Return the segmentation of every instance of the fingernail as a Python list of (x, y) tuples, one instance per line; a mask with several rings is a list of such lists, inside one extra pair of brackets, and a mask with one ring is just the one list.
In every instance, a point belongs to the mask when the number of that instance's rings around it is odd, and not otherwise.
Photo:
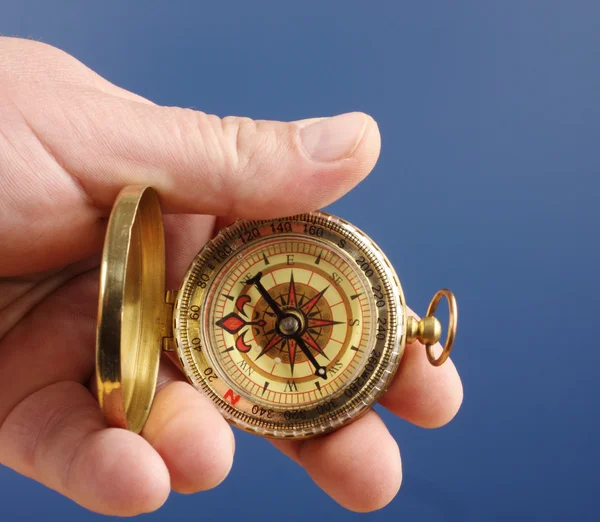
[(305, 127), (300, 130), (300, 137), (302, 145), (309, 156), (317, 162), (330, 162), (346, 158), (352, 155), (362, 138), (367, 122), (366, 117), (360, 113), (348, 113), (320, 120)]

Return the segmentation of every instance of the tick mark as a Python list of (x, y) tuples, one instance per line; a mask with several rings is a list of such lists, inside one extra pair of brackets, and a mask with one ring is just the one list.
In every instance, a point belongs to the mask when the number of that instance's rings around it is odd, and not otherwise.
[(263, 397), (270, 384), (270, 382), (269, 381), (265, 381), (262, 392), (262, 395)]

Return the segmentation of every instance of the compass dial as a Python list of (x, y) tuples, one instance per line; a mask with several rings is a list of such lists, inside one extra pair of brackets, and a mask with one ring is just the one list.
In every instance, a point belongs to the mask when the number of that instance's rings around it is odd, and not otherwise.
[(176, 339), (181, 362), (193, 384), (210, 396), (225, 416), (241, 428), (271, 437), (306, 437), (328, 432), (358, 417), (370, 407), (387, 387), (398, 366), (404, 345), (405, 304), (397, 277), (384, 255), (366, 235), (342, 220), (321, 212), (270, 221), (241, 221), (225, 229), (201, 251), (190, 268), (178, 296), (174, 317)]

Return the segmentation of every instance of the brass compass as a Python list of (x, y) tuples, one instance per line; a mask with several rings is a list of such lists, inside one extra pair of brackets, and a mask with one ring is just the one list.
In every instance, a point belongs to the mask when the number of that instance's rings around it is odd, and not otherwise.
[[(450, 290), (439, 290), (422, 321), (409, 316), (399, 280), (383, 252), (360, 230), (338, 217), (318, 211), (280, 219), (237, 222), (224, 229), (199, 252), (189, 268), (178, 291), (165, 291), (164, 238), (160, 206), (156, 192), (150, 187), (126, 187), (118, 197), (109, 220), (101, 266), (96, 372), (100, 405), (110, 425), (141, 432), (151, 408), (162, 350), (176, 352), (181, 368), (193, 386), (209, 397), (227, 420), (245, 430), (271, 438), (304, 438), (331, 432), (364, 414), (386, 390), (397, 370), (406, 344), (418, 339), (426, 345), (426, 356), (433, 365), (440, 366), (451, 352), (457, 325), (457, 305)], [(442, 353), (436, 357), (431, 348), (440, 339), (442, 327), (433, 315), (442, 297), (447, 297), (450, 312), (447, 338)]]

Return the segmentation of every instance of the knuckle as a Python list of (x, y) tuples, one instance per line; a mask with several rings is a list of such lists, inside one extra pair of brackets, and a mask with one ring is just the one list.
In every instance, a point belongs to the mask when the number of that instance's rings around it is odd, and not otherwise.
[(164, 121), (171, 127), (172, 136), (177, 139), (185, 141), (190, 140), (195, 140), (200, 132), (202, 136), (203, 124), (207, 114), (189, 108), (177, 107), (163, 107), (162, 110), (166, 113), (165, 118), (161, 120)]
[(248, 164), (256, 139), (257, 131), (257, 124), (252, 118), (227, 116), (221, 120), (221, 125), (224, 144), (227, 152), (236, 168), (236, 171), (243, 171)]
[[(181, 170), (187, 177), (197, 177), (199, 166), (202, 171), (203, 178), (210, 180), (210, 184), (216, 194), (223, 194), (224, 200), (231, 201), (235, 199), (244, 169), (241, 165), (237, 145), (238, 132), (247, 132), (239, 127), (238, 119), (231, 117), (222, 119), (214, 115), (188, 108), (169, 107), (164, 109), (171, 115), (166, 119), (168, 127), (167, 131), (176, 145), (181, 163)], [(242, 126), (246, 129), (250, 126), (246, 121)]]

